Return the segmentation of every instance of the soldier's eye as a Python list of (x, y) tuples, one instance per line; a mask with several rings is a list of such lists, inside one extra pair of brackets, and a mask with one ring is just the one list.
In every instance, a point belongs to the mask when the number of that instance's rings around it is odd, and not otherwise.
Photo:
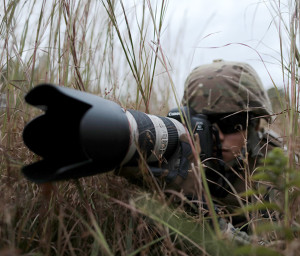
[(246, 130), (244, 129), (242, 124), (236, 124), (234, 127), (236, 131), (239, 131)]
[(243, 112), (242, 113), (234, 114), (228, 114), (220, 116), (218, 116), (218, 119), (215, 119), (215, 122), (224, 134), (234, 133), (245, 130), (247, 126), (247, 121), (249, 117), (249, 116), (247, 113)]

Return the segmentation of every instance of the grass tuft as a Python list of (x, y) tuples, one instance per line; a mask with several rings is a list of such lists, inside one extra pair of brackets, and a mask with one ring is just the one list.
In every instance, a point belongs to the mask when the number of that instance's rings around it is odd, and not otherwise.
[[(238, 246), (231, 241), (222, 240), (208, 187), (206, 183), (202, 184), (210, 209), (208, 215), (187, 216), (183, 206), (172, 203), (154, 184), (147, 192), (110, 173), (82, 179), (76, 181), (37, 185), (25, 180), (20, 171), (23, 166), (39, 159), (23, 145), (22, 132), (26, 123), (41, 113), (24, 103), (24, 95), (38, 83), (52, 83), (93, 93), (119, 103), (123, 106), (156, 114), (165, 114), (169, 107), (169, 99), (175, 98), (178, 106), (180, 105), (173, 78), (172, 56), (166, 56), (162, 42), (166, 14), (169, 2), (145, 0), (130, 4), (124, 1), (105, 0), (97, 1), (82, 0), (36, 1), (3, 0), (0, 28), (0, 138), (0, 206), (0, 254), (16, 255), (202, 255), (294, 255), (299, 249), (300, 222), (299, 127), (299, 38), (299, 6), (297, 1), (291, 2), (289, 7), (290, 23), (286, 25), (280, 1), (269, 1), (271, 11), (279, 32), (281, 50), (279, 63), (282, 67), (284, 89), (276, 85), (268, 92), (272, 95), (277, 127), (287, 145), (286, 152), (275, 150), (265, 159), (262, 167), (249, 174), (248, 180), (261, 182), (273, 186), (280, 195), (274, 202), (269, 203), (262, 197), (263, 185), (257, 189), (250, 187), (244, 195), (234, 194), (238, 197), (256, 198), (257, 204), (245, 204), (241, 199), (241, 212), (247, 216), (255, 234), (270, 242), (263, 247), (254, 241), (248, 246)], [(258, 209), (266, 212), (267, 218), (260, 216)], [(289, 50), (288, 58), (284, 57), (286, 44)], [(223, 213), (225, 217), (232, 218), (232, 214)], [(212, 221), (214, 225), (205, 225)], [(197, 147), (192, 149), (197, 154)]]

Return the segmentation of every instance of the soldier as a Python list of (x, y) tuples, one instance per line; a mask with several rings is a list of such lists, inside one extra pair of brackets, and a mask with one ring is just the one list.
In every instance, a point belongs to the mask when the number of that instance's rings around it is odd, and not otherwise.
[[(203, 163), (206, 167), (206, 177), (209, 182), (210, 191), (216, 207), (230, 214), (236, 209), (247, 203), (247, 198), (239, 195), (252, 187), (249, 177), (253, 174), (260, 161), (272, 147), (281, 146), (279, 141), (271, 134), (264, 131), (262, 124), (270, 122), (272, 113), (269, 99), (255, 70), (249, 64), (217, 60), (211, 64), (200, 66), (194, 69), (186, 79), (185, 88), (182, 104), (189, 107), (194, 113), (204, 114), (219, 133), (216, 140), (221, 142), (221, 155), (215, 154), (213, 158), (204, 160)], [(203, 198), (199, 193), (199, 175), (190, 167), (186, 174), (179, 170), (158, 171), (154, 168), (149, 167), (155, 177), (161, 177), (172, 176), (172, 180), (168, 179), (165, 188), (181, 191), (190, 200), (203, 206)], [(232, 237), (236, 236), (242, 243), (247, 243), (249, 239), (245, 232), (240, 232), (232, 226), (241, 227), (250, 220), (242, 216), (231, 217), (231, 223), (224, 225), (224, 218), (220, 223), (221, 229)], [(188, 161), (192, 162), (190, 145), (182, 140), (181, 161)], [(128, 173), (124, 175), (129, 177)]]
[[(261, 158), (265, 156), (270, 149), (281, 146), (280, 141), (273, 132), (268, 132), (262, 127), (262, 123), (270, 122), (272, 113), (270, 102), (268, 97), (257, 74), (253, 68), (246, 63), (230, 62), (218, 60), (210, 64), (204, 65), (194, 69), (187, 78), (185, 84), (185, 89), (182, 104), (188, 106), (196, 112), (205, 114), (214, 126), (218, 129), (220, 141), (222, 146), (222, 154), (225, 167), (222, 174), (224, 178), (222, 178), (215, 172), (207, 172), (207, 177), (212, 180), (211, 193), (219, 203), (231, 211), (235, 208), (240, 206), (240, 198), (237, 194), (244, 192), (251, 187), (248, 178), (252, 175), (259, 163)], [(233, 222), (239, 222), (238, 218)], [(230, 188), (231, 184), (235, 191)]]

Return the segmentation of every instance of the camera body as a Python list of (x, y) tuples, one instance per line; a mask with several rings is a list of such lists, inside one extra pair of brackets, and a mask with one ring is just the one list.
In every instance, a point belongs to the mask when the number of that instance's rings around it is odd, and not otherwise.
[(28, 123), (24, 129), (23, 136), (24, 141), (28, 148), (38, 155), (42, 157), (42, 160), (26, 166), (22, 170), (25, 176), (30, 180), (37, 183), (42, 183), (52, 181), (78, 178), (93, 175), (110, 171), (123, 165), (138, 165), (138, 160), (142, 157), (150, 164), (170, 159), (175, 156), (180, 146), (180, 136), (188, 132), (187, 127), (181, 122), (183, 117), (185, 123), (191, 128), (192, 133), (197, 133), (200, 139), (201, 149), (201, 158), (204, 159), (213, 156), (213, 138), (212, 127), (205, 115), (197, 114), (187, 107), (181, 108), (181, 115), (178, 109), (171, 110), (166, 117), (150, 115), (134, 110), (125, 110), (116, 103), (94, 95), (64, 87), (47, 84), (42, 84), (34, 88), (26, 95), (25, 100), (30, 104), (46, 112)]

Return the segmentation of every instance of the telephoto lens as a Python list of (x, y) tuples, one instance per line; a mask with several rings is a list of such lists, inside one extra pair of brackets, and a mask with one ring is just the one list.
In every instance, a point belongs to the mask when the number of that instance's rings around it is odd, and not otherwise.
[(91, 94), (68, 88), (49, 84), (41, 84), (32, 89), (25, 97), (26, 102), (44, 111), (44, 113), (27, 124), (23, 132), (23, 141), (29, 149), (41, 157), (41, 160), (26, 166), (22, 170), (25, 176), (33, 182), (40, 183), (59, 180), (79, 178), (109, 171), (126, 164), (137, 164), (139, 157), (143, 155), (148, 163), (157, 162), (160, 158), (170, 159), (178, 149), (180, 136), (186, 132), (185, 128), (177, 119), (156, 116), (133, 110), (125, 110), (114, 102)]

